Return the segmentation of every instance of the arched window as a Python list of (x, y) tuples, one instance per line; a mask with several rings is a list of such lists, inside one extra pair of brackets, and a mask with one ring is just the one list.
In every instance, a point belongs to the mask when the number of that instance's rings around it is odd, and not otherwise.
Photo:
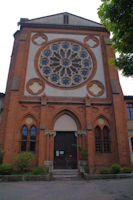
[(127, 103), (127, 107), (128, 119), (133, 119), (133, 103)]
[(33, 125), (30, 127), (25, 126), (27, 125), (23, 125), (21, 131), (21, 151), (30, 151), (34, 152), (35, 151), (36, 141), (36, 135), (37, 131), (36, 126)]
[(96, 153), (106, 153), (111, 152), (110, 141), (110, 137), (109, 133), (110, 131), (108, 127), (109, 126), (104, 126), (102, 130), (99, 126), (96, 126), (95, 131), (95, 147)]
[(30, 151), (35, 151), (36, 137), (36, 127), (34, 126), (33, 125), (30, 129)]
[(95, 148), (96, 152), (102, 152), (102, 147), (101, 134), (101, 130), (99, 126), (98, 125), (95, 129)]
[(28, 129), (26, 125), (24, 125), (21, 130), (21, 151), (26, 151), (27, 143)]
[(110, 152), (110, 143), (109, 132), (109, 128), (106, 126), (104, 126), (103, 131), (103, 138), (104, 148), (104, 152)]

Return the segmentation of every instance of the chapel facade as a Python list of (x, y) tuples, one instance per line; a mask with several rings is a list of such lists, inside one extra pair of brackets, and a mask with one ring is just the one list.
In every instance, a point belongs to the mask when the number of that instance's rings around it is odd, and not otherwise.
[(54, 15), (30, 20), (22, 18), (19, 23), (21, 29), (14, 34), (14, 42), (8, 79), (1, 124), (0, 129), (0, 139), (3, 143), (5, 152), (3, 159), (3, 163), (13, 163), (13, 158), (17, 153), (28, 151), (33, 152), (35, 156), (34, 163), (35, 166), (44, 166), (51, 169), (75, 169), (86, 163), (92, 172), (97, 171), (102, 167), (109, 167), (111, 164), (118, 163), (123, 166), (131, 166), (128, 141), (128, 134), (126, 122), (126, 109), (117, 71), (114, 67), (109, 65), (109, 58), (114, 58), (114, 53), (109, 42), (109, 34), (105, 28), (100, 24), (69, 13), (62, 13)]

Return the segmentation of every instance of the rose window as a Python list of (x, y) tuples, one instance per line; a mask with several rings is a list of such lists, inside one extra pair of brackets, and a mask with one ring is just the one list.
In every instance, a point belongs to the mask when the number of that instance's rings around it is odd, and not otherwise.
[(69, 41), (59, 41), (47, 45), (41, 52), (39, 57), (39, 61), (38, 66), (39, 64), (39, 70), (44, 79), (52, 84), (56, 86), (63, 87), (74, 87), (88, 80), (91, 75), (93, 70), (93, 66), (92, 59), (89, 53), (86, 48), (75, 42)]

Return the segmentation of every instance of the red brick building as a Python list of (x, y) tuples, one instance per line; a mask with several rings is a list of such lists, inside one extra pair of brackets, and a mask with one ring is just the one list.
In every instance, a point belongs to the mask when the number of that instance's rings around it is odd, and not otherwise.
[(127, 108), (127, 122), (128, 134), (129, 146), (130, 150), (130, 154), (132, 166), (133, 168), (133, 96), (124, 96), (124, 100)]
[(100, 24), (68, 13), (62, 13), (54, 15), (30, 20), (21, 18), (20, 23), (20, 30), (15, 33), (14, 38), (14, 45), (12, 54), (8, 80), (1, 126), (0, 129), (0, 140), (3, 141), (5, 151), (3, 159), (3, 163), (13, 163), (13, 157), (20, 152), (29, 151), (33, 152), (35, 156), (34, 164), (54, 168), (73, 168), (82, 167), (85, 158), (75, 146), (80, 145), (88, 154), (87, 162), (91, 172), (102, 167), (107, 167), (114, 163), (119, 163), (124, 166), (130, 166), (130, 158), (128, 140), (128, 134), (126, 122), (126, 108), (124, 102), (123, 94), (120, 85), (117, 70), (108, 63), (109, 58), (114, 57), (113, 51), (109, 43), (109, 34), (105, 28)]

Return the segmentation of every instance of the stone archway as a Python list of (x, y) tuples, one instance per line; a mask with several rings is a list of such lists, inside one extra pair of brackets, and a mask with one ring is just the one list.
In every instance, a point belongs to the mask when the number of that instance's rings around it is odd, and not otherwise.
[(73, 169), (77, 168), (77, 150), (74, 144), (76, 145), (77, 143), (77, 139), (75, 135), (75, 133), (77, 130), (77, 125), (75, 121), (72, 117), (67, 114), (62, 114), (55, 122), (54, 127), (54, 131), (56, 131), (56, 135), (54, 139), (54, 168), (59, 169)]
[(54, 130), (57, 131), (77, 131), (77, 125), (75, 121), (72, 117), (67, 114), (64, 114), (60, 116), (56, 121), (54, 125)]

